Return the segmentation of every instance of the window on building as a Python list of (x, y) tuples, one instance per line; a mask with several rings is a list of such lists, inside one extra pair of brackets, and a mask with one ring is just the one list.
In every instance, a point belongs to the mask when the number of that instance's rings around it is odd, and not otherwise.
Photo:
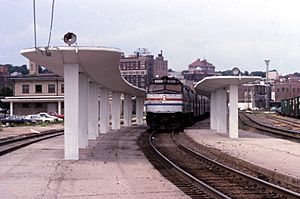
[(282, 88), (282, 92), (284, 92), (284, 88)]
[(48, 84), (48, 93), (55, 93), (55, 84)]
[(29, 108), (29, 103), (22, 103), (22, 108)]
[(35, 93), (42, 93), (42, 85), (35, 85)]
[(61, 93), (64, 93), (64, 84), (62, 84), (61, 87)]
[(43, 108), (42, 103), (35, 103), (35, 108), (42, 108), (42, 106)]
[(277, 92), (280, 92), (280, 89), (278, 87)]
[(297, 92), (296, 91), (296, 88), (293, 88), (293, 93)]
[(286, 92), (289, 92), (289, 88), (288, 89), (287, 87)]
[(297, 92), (299, 93), (300, 92), (300, 88), (297, 88)]
[(22, 85), (22, 93), (29, 93), (29, 85)]

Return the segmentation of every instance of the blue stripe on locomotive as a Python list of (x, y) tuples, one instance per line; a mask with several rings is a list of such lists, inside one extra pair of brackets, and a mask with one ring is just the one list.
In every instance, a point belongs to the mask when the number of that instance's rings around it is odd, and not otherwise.
[(144, 106), (183, 106), (183, 104), (172, 104), (163, 103), (159, 104), (147, 104)]

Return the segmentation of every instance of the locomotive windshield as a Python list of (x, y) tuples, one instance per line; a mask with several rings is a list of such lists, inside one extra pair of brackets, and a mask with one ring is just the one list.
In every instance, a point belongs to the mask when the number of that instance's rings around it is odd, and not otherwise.
[(154, 79), (150, 84), (148, 88), (148, 92), (151, 93), (177, 93), (182, 92), (182, 84), (179, 80), (175, 79)]
[(150, 84), (148, 90), (149, 92), (153, 92), (162, 91), (164, 90), (164, 84)]
[(181, 92), (182, 88), (183, 87), (179, 84), (166, 84), (165, 86), (165, 90), (179, 92)]

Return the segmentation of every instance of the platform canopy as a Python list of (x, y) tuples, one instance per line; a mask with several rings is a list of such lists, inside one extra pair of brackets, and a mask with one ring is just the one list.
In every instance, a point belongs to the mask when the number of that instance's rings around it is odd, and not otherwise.
[(141, 89), (130, 84), (122, 77), (119, 67), (121, 52), (119, 49), (100, 47), (90, 47), (68, 46), (63, 47), (49, 47), (46, 51), (45, 47), (25, 49), (21, 50), (21, 54), (30, 60), (34, 61), (37, 64), (45, 67), (58, 75), (63, 76), (64, 74), (64, 64), (69, 63), (76, 63), (80, 66), (79, 71), (86, 74), (92, 81), (97, 83), (101, 86), (117, 92), (128, 94), (132, 94), (134, 96), (145, 96), (145, 90)]
[(209, 76), (211, 77), (206, 77), (197, 83), (194, 88), (195, 88), (196, 92), (203, 95), (210, 96), (210, 93), (219, 89), (220, 88), (228, 87), (231, 85), (239, 85), (251, 82), (256, 80), (260, 80), (261, 78), (262, 77), (254, 76)]
[(226, 134), (228, 132), (230, 138), (239, 138), (238, 123), (238, 86), (242, 84), (248, 83), (253, 81), (261, 79), (261, 77), (251, 76), (210, 76), (212, 77), (207, 77), (200, 81), (195, 85), (195, 89), (198, 94), (205, 95), (210, 98), (210, 128), (217, 131), (217, 132)]

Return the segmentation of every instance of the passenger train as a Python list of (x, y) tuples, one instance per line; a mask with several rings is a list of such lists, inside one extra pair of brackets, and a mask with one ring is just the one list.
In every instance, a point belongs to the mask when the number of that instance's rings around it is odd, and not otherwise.
[(204, 96), (199, 95), (194, 92), (191, 88), (185, 85), (176, 78), (172, 77), (167, 77), (166, 76), (159, 78), (154, 78), (150, 83), (147, 89), (147, 93), (145, 101), (146, 111), (146, 121), (148, 126), (152, 129), (181, 129), (192, 124), (196, 121), (203, 117), (208, 115), (210, 109), (209, 106), (209, 100)]

